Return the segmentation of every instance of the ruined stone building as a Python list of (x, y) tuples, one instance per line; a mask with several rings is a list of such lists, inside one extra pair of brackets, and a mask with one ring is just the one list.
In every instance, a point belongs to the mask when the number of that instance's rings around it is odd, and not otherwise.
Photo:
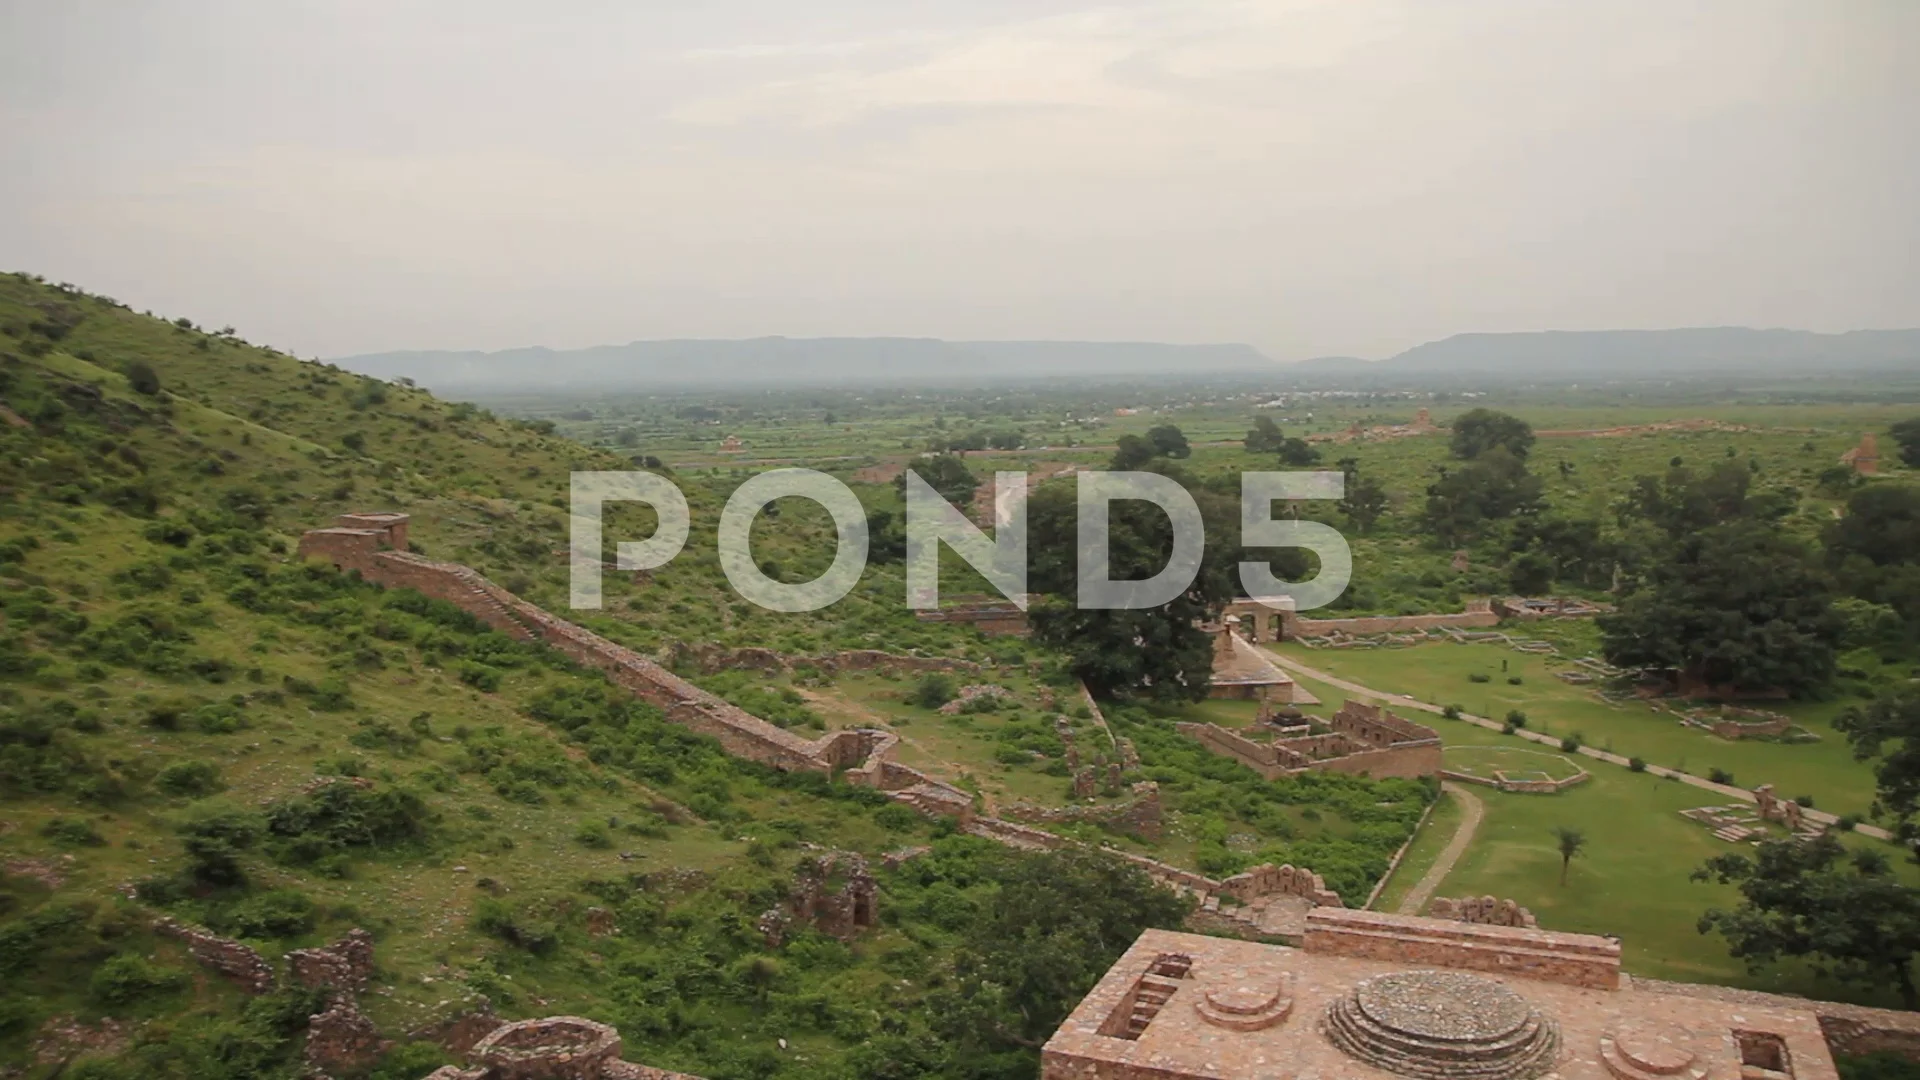
[(1255, 700), (1289, 704), (1317, 704), (1319, 699), (1298, 684), (1268, 656), (1240, 634), (1241, 618), (1228, 613), (1219, 623), (1202, 627), (1213, 636), (1213, 657), (1209, 698)]
[(1298, 948), (1156, 930), (1146, 931), (1063, 1023), (1043, 1049), (1042, 1080), (1251, 1080), (1255, 1078), (1517, 1080), (1551, 1076), (1563, 1080), (1838, 1080), (1832, 1053), (1920, 1045), (1920, 1018), (1907, 1014), (1711, 987), (1637, 980), (1620, 972), (1620, 944), (1610, 938), (1317, 906), (1308, 915), (1304, 944)]
[(1325, 724), (1325, 732), (1302, 734), (1297, 726), (1279, 728), (1262, 724), (1265, 730), (1247, 734), (1209, 723), (1176, 722), (1176, 729), (1196, 739), (1216, 753), (1239, 760), (1269, 780), (1311, 769), (1363, 774), (1378, 778), (1430, 776), (1442, 771), (1441, 741), (1436, 730), (1410, 721), (1375, 705), (1349, 699)]

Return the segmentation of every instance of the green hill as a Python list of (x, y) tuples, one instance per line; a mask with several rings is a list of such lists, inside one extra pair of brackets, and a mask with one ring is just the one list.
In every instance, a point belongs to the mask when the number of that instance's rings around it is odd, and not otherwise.
[[(624, 466), (621, 460), (407, 386), (379, 382), (19, 275), (0, 281), (0, 585), (5, 597), (0, 647), (0, 1068), (89, 1077), (294, 1077), (312, 994), (288, 989), (250, 1001), (148, 928), (162, 914), (241, 939), (270, 959), (362, 926), (376, 935), (378, 974), (360, 1004), (395, 1044), (378, 1076), (423, 1076), (442, 1053), (407, 1037), (487, 996), (503, 1016), (581, 1012), (619, 1025), (631, 1058), (715, 1076), (873, 1076), (872, 1062), (899, 1057), (941, 1068), (961, 1052), (952, 1026), (937, 1028), (928, 998), (966, 985), (953, 972), (991, 881), (1017, 880), (1024, 857), (948, 830), (870, 792), (740, 762), (546, 649), (510, 640), (449, 605), (375, 587), (292, 556), (300, 531), (354, 508), (405, 508), (419, 548), (473, 564), (554, 607), (563, 599), (567, 471)], [(616, 606), (593, 625), (645, 650), (675, 635), (792, 647), (869, 644), (891, 625), (909, 639), (969, 648), (970, 632), (917, 624), (898, 605), (898, 569), (886, 569), (836, 620), (735, 611), (707, 542), (643, 583), (609, 582)], [(811, 933), (773, 954), (753, 922), (784, 897), (805, 845), (879, 852), (932, 841), (936, 855), (888, 879), (889, 925), (854, 949)], [(796, 509), (768, 541), (801, 568), (821, 524)], [(711, 512), (723, 492), (699, 489), (694, 505)], [(627, 609), (641, 594), (659, 622)]]

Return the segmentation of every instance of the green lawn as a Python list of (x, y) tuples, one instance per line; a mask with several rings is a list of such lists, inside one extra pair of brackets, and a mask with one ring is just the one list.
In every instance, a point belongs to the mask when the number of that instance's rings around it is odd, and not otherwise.
[[(1560, 681), (1551, 672), (1566, 665), (1549, 657), (1518, 652), (1502, 645), (1438, 642), (1401, 649), (1346, 650), (1308, 649), (1292, 643), (1279, 647), (1284, 656), (1383, 692), (1407, 694), (1432, 704), (1456, 704), (1469, 712), (1498, 719), (1515, 709), (1526, 712), (1528, 729), (1555, 735), (1580, 734), (1586, 744), (1702, 776), (1716, 768), (1728, 771), (1743, 788), (1771, 782), (1783, 796), (1812, 795), (1816, 807), (1838, 813), (1864, 814), (1873, 798), (1872, 767), (1854, 759), (1843, 737), (1830, 724), (1845, 702), (1786, 703), (1777, 707), (1821, 739), (1815, 743), (1791, 744), (1753, 740), (1727, 741), (1681, 723), (1663, 707), (1640, 702), (1613, 705), (1585, 689)], [(1474, 673), (1489, 675), (1490, 681), (1478, 684), (1468, 679)], [(1523, 681), (1517, 686), (1506, 681), (1515, 675)]]
[(1429, 815), (1373, 905), (1374, 910), (1392, 913), (1396, 911), (1402, 898), (1422, 879), (1455, 834), (1463, 818), (1461, 801), (1451, 795), (1443, 794)]
[[(1510, 794), (1475, 786), (1487, 812), (1471, 846), (1435, 894), (1450, 897), (1493, 895), (1529, 906), (1547, 929), (1619, 935), (1627, 971), (1645, 976), (1732, 985), (1845, 1000), (1859, 999), (1857, 992), (1815, 977), (1803, 965), (1786, 965), (1754, 977), (1728, 955), (1724, 941), (1697, 933), (1696, 922), (1707, 908), (1738, 903), (1733, 888), (1689, 881), (1690, 872), (1714, 855), (1741, 850), (1679, 814), (1682, 809), (1724, 802), (1702, 789), (1582, 758), (1594, 779), (1556, 795)], [(1540, 697), (1578, 698), (1579, 691), (1539, 674), (1539, 659), (1502, 648), (1440, 644), (1405, 650), (1336, 652), (1285, 647), (1304, 662), (1380, 690), (1418, 689), (1436, 668), (1471, 656), (1497, 670), (1502, 657), (1526, 680), (1520, 687), (1465, 683), (1466, 665), (1448, 668), (1461, 686), (1480, 691), (1544, 691)], [(1460, 811), (1445, 798), (1422, 828), (1374, 908), (1390, 912), (1429, 868), (1458, 827)], [(1439, 730), (1449, 759), (1541, 758), (1536, 745), (1476, 725), (1411, 711), (1409, 718)], [(1585, 852), (1573, 862), (1566, 887), (1558, 886), (1560, 867), (1552, 829), (1560, 824), (1578, 828), (1589, 838)], [(1836, 742), (1794, 746), (1755, 743), (1734, 747), (1668, 721), (1663, 722), (1701, 744), (1733, 749), (1765, 750), (1780, 755), (1832, 749)], [(1333, 709), (1348, 695), (1314, 679), (1298, 680)], [(1842, 763), (1869, 792), (1872, 780), (1864, 767), (1844, 758)], [(1901, 875), (1920, 882), (1920, 872), (1897, 860)], [(1477, 713), (1482, 704), (1451, 696)], [(1624, 709), (1623, 726), (1642, 721)], [(1583, 720), (1591, 737), (1599, 725)], [(1536, 701), (1526, 707), (1550, 715)], [(1849, 842), (1886, 848), (1861, 838)]]
[(1584, 766), (1563, 755), (1548, 751), (1519, 747), (1462, 746), (1447, 747), (1443, 753), (1444, 765), (1451, 771), (1491, 779), (1498, 773), (1504, 773), (1510, 778), (1562, 780), (1578, 774)]

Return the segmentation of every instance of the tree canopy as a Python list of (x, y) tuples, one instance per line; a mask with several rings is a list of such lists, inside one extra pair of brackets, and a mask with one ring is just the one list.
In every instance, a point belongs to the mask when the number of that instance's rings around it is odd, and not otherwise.
[[(1239, 592), (1237, 564), (1241, 561), (1268, 561), (1283, 580), (1302, 580), (1309, 576), (1307, 557), (1295, 549), (1245, 549), (1240, 543), (1240, 510), (1237, 492), (1204, 486), (1163, 460), (1154, 459), (1149, 468), (1177, 479), (1193, 495), (1205, 525), (1206, 542), (1200, 571), (1186, 591), (1162, 607), (1145, 609), (1081, 610), (1074, 602), (1078, 592), (1077, 501), (1072, 484), (1041, 485), (1028, 500), (1029, 589), (1045, 596), (1029, 610), (1035, 641), (1066, 653), (1070, 669), (1098, 693), (1139, 693), (1161, 698), (1197, 700), (1204, 697), (1211, 677), (1212, 641), (1196, 624), (1210, 620)], [(1114, 580), (1144, 580), (1164, 569), (1172, 553), (1172, 525), (1158, 506), (1133, 500), (1118, 500), (1111, 505), (1109, 559)]]
[(1463, 460), (1475, 460), (1496, 447), (1503, 448), (1516, 459), (1525, 459), (1536, 440), (1531, 426), (1514, 416), (1485, 408), (1475, 408), (1456, 418), (1451, 425), (1452, 433), (1450, 450), (1454, 457)]
[(1893, 424), (1888, 433), (1897, 446), (1900, 458), (1909, 467), (1920, 468), (1920, 416)]
[(1676, 538), (1658, 555), (1645, 580), (1620, 602), (1618, 611), (1598, 618), (1606, 660), (1621, 667), (1670, 669), (1678, 673), (1684, 688), (1749, 691), (1782, 690), (1799, 695), (1829, 682), (1836, 668), (1835, 653), (1844, 624), (1833, 608), (1831, 583), (1800, 542), (1759, 520), (1741, 519)]
[(1695, 880), (1737, 885), (1744, 901), (1736, 909), (1709, 909), (1697, 923), (1702, 934), (1717, 932), (1728, 941), (1732, 957), (1745, 960), (1753, 971), (1784, 957), (1808, 959), (1819, 972), (1870, 988), (1895, 990), (1908, 1010), (1920, 1005), (1912, 974), (1914, 954), (1920, 950), (1920, 892), (1898, 882), (1884, 857), (1872, 851), (1850, 852), (1831, 832), (1811, 841), (1783, 840), (1763, 842), (1752, 855), (1730, 854), (1714, 857), (1692, 875)]

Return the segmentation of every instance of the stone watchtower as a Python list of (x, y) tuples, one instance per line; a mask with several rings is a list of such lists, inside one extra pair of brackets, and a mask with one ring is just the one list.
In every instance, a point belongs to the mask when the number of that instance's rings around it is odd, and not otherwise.
[(408, 531), (409, 515), (396, 512), (363, 512), (338, 515), (334, 527), (309, 530), (304, 533), (298, 546), (298, 554), (303, 557), (323, 558), (344, 569), (367, 571), (374, 555), (383, 550), (408, 551)]

